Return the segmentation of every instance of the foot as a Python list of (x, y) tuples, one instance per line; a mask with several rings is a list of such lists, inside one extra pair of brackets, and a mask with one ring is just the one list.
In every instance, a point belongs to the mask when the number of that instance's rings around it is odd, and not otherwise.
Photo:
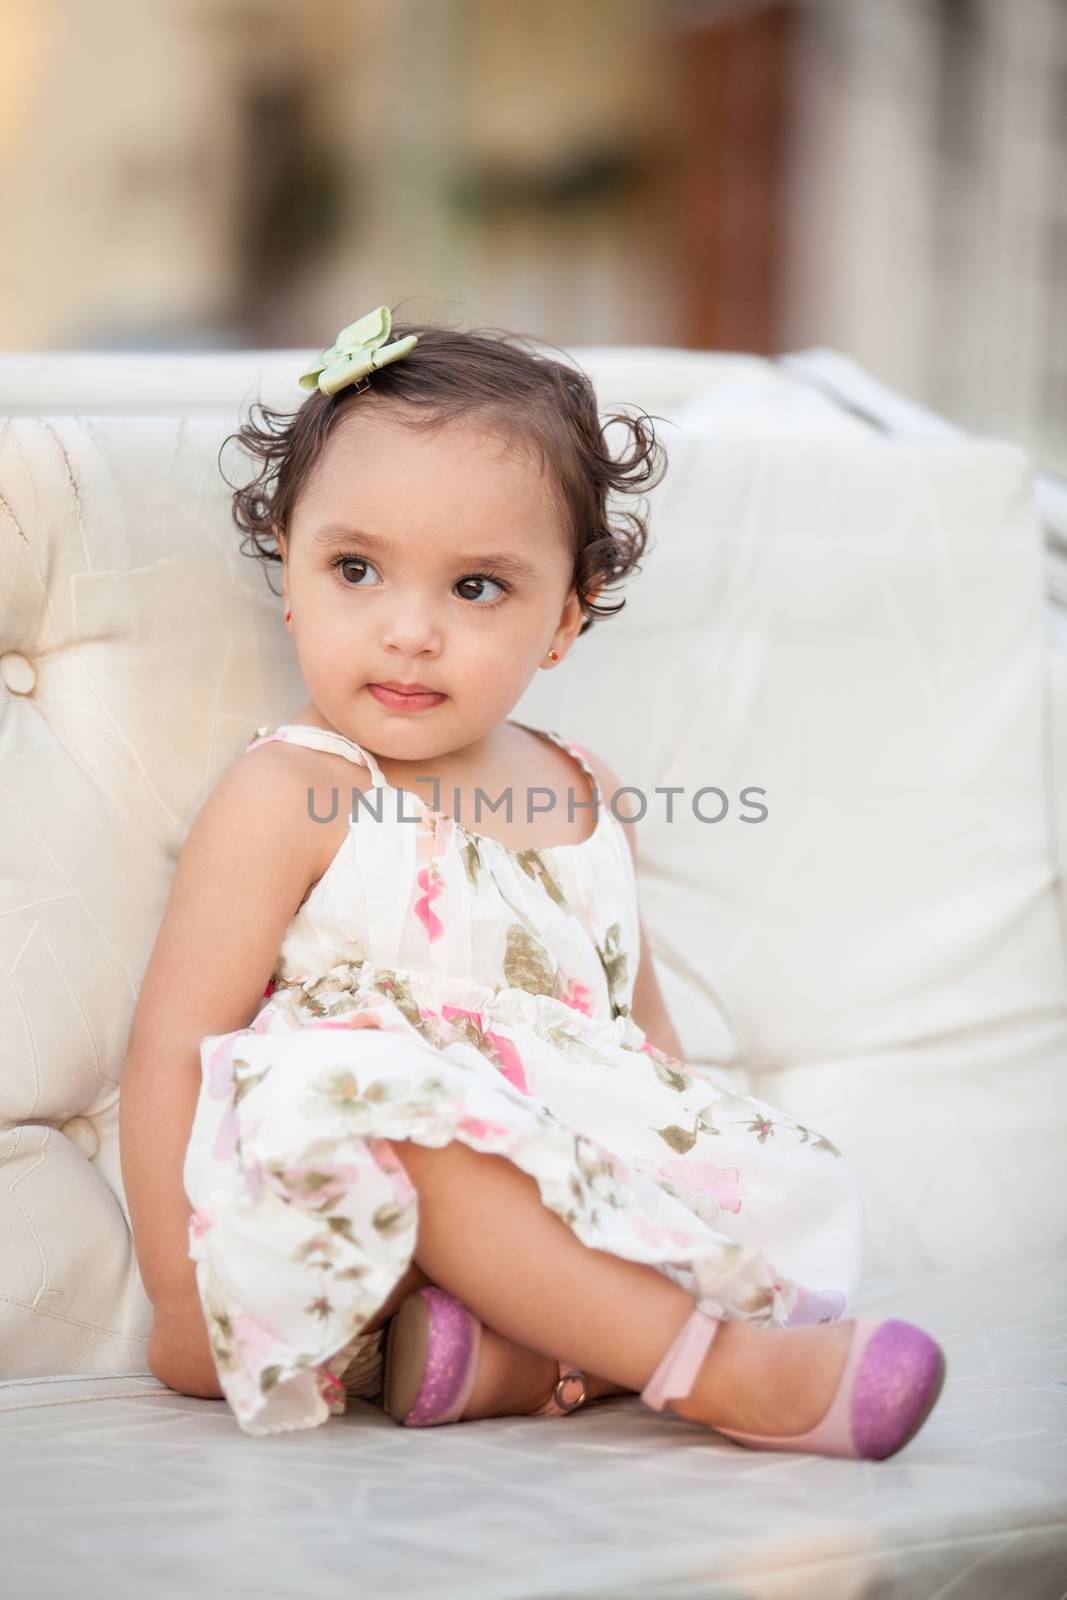
[(723, 1427), (756, 1434), (790, 1435), (807, 1431), (822, 1419), (830, 1405), (845, 1365), (852, 1337), (852, 1322), (792, 1328), (769, 1328), (731, 1320), (723, 1323), (705, 1359), (689, 1396), (666, 1402), (678, 1414), (714, 1428)]
[[(559, 1378), (557, 1362), (516, 1343), (483, 1324), (477, 1374), (462, 1420), (530, 1414), (549, 1398)], [(609, 1395), (630, 1392), (604, 1379), (587, 1374), (587, 1391), (589, 1401)]]

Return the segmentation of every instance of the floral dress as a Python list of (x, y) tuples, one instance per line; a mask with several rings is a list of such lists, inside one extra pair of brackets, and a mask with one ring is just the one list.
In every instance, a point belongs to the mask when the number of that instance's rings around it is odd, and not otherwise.
[(344, 1411), (349, 1393), (373, 1398), (380, 1387), (382, 1331), (362, 1332), (412, 1263), (418, 1233), (418, 1197), (390, 1140), (440, 1147), (453, 1140), (506, 1157), (536, 1180), (541, 1199), (586, 1245), (652, 1266), (694, 1295), (719, 1301), (728, 1317), (778, 1325), (840, 1318), (860, 1277), (863, 1221), (861, 1196), (847, 1162), (831, 1140), (757, 1099), (734, 1092), (651, 1044), (630, 1014), (640, 944), (635, 874), (625, 826), (603, 802), (585, 754), (556, 734), (533, 729), (571, 754), (593, 786), (595, 827), (580, 842), (523, 850), (469, 829), (410, 792), (388, 785), (374, 756), (336, 731), (294, 723), (259, 729), (248, 747), (276, 738), (338, 753), (370, 769), (372, 787), (354, 786), (345, 841), (289, 922), (268, 989), (250, 1026), (201, 1040), (202, 1083), (182, 1173), (190, 1205), (189, 1248), (221, 1387), (243, 1431), (258, 1435), (315, 1426)]

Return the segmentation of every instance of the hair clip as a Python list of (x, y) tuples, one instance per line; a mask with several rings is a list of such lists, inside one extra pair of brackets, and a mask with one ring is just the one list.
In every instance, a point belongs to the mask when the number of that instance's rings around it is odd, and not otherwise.
[(391, 313), (388, 306), (382, 305), (340, 330), (332, 346), (321, 352), (310, 369), (299, 377), (300, 386), (309, 389), (317, 388), (326, 395), (333, 395), (346, 386), (361, 379), (375, 369), (406, 355), (417, 342), (417, 335), (408, 335), (390, 344), (385, 343), (391, 328)]

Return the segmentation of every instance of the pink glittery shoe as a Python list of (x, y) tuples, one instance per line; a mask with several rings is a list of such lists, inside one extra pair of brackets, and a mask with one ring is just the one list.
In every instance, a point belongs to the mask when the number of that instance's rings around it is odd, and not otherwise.
[[(819, 1422), (805, 1432), (784, 1436), (754, 1434), (723, 1428), (714, 1430), (753, 1448), (877, 1460), (885, 1459), (903, 1448), (921, 1428), (940, 1395), (947, 1367), (942, 1346), (916, 1325), (897, 1319), (880, 1320), (852, 1317), (853, 1334), (846, 1362), (829, 1408)], [(724, 1316), (723, 1308), (712, 1300), (699, 1301), (640, 1395), (653, 1409), (662, 1410), (666, 1400), (687, 1397)]]
[[(437, 1286), (421, 1287), (403, 1301), (388, 1325), (383, 1360), (383, 1407), (394, 1420), (409, 1427), (430, 1426), (462, 1420), (477, 1374), (483, 1324), (458, 1299)], [(588, 1399), (585, 1374), (571, 1364), (559, 1363), (559, 1379), (548, 1401), (528, 1414), (532, 1416), (563, 1416), (578, 1408)], [(564, 1385), (577, 1379), (581, 1391), (567, 1400), (563, 1394)]]

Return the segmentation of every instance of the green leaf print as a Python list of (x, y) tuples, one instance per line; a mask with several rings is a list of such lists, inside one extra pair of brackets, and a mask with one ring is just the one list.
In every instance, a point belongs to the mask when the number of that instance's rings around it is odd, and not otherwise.
[(369, 986), (392, 1000), (408, 1023), (418, 1030), (422, 1030), (422, 1019), (410, 983), (394, 971), (377, 974)]
[(505, 955), (503, 961), (503, 971), (509, 985), (536, 994), (556, 996), (558, 992), (557, 967), (540, 941), (534, 938), (520, 925), (513, 923), (508, 928)]
[(337, 962), (325, 973), (314, 979), (298, 978), (276, 987), (271, 997), (272, 1002), (289, 1011), (302, 1009), (317, 1017), (329, 1017), (334, 1011), (351, 1009), (349, 1003), (359, 987), (364, 961), (360, 959)]
[(527, 849), (517, 853), (516, 859), (524, 872), (533, 880), (539, 880), (552, 900), (562, 908), (569, 909), (560, 884), (548, 867), (538, 849)]
[(697, 1117), (697, 1124), (701, 1132), (711, 1135), (721, 1135), (722, 1131), (715, 1123), (709, 1106), (705, 1106), (699, 1109)]
[(283, 1368), (279, 1365), (271, 1365), (264, 1368), (260, 1374), (260, 1383), (261, 1393), (267, 1395), (279, 1381)]
[(774, 1290), (768, 1286), (752, 1286), (750, 1291), (740, 1302), (741, 1308), (749, 1315), (755, 1317), (758, 1313), (768, 1312), (773, 1308)]
[(378, 1233), (385, 1237), (392, 1237), (405, 1231), (409, 1225), (409, 1217), (410, 1205), (401, 1207), (391, 1200), (376, 1209), (371, 1219), (374, 1227)]
[(621, 947), (621, 925), (615, 921), (606, 931), (603, 946), (595, 945), (606, 976), (612, 1008), (612, 1017), (627, 1016), (630, 1008), (615, 997), (624, 993), (628, 978), (628, 965), (626, 952)]
[(476, 839), (467, 834), (460, 853), (469, 882), (474, 887), (478, 886), (479, 877), (483, 869), (483, 864), (481, 854)]
[(659, 1060), (650, 1054), (649, 1059), (659, 1081), (669, 1088), (678, 1092), (683, 1092), (695, 1082), (691, 1076), (678, 1068), (670, 1065), (670, 1058), (664, 1061)]
[(603, 1052), (585, 1041), (580, 1034), (561, 1025), (553, 1025), (546, 1030), (546, 1037), (556, 1048), (578, 1060), (604, 1066), (609, 1065)]
[(324, 1081), (321, 1074), (311, 1083), (327, 1100), (333, 1109), (343, 1112), (360, 1100), (360, 1089), (355, 1074), (348, 1068), (329, 1069)]
[(693, 1148), (697, 1137), (696, 1133), (677, 1125), (671, 1125), (655, 1130), (670, 1148), (680, 1155), (686, 1154)]
[(208, 1307), (206, 1317), (210, 1331), (209, 1338), (212, 1351), (216, 1364), (220, 1370), (230, 1370), (237, 1365), (233, 1349), (234, 1332), (229, 1317), (225, 1312)]
[(469, 1015), (464, 1015), (450, 1020), (451, 1034), (450, 1042), (466, 1043), (483, 1052), (488, 1052), (490, 1048), (486, 1040), (484, 1028), (479, 1026), (475, 1018)]
[(357, 1281), (368, 1275), (373, 1270), (372, 1265), (355, 1263), (345, 1268), (334, 1270), (332, 1275), (335, 1280), (346, 1280)]
[(238, 1105), (251, 1090), (264, 1080), (271, 1070), (270, 1064), (257, 1072), (253, 1071), (249, 1062), (239, 1058), (235, 1058), (233, 1064), (234, 1090), (234, 1105)]
[(808, 1138), (812, 1137), (811, 1149), (816, 1150), (824, 1150), (836, 1157), (841, 1157), (841, 1150), (824, 1136), (796, 1122), (795, 1127), (804, 1135), (801, 1142), (805, 1142)]
[[(350, 1218), (346, 1216), (330, 1217), (325, 1219), (328, 1227), (336, 1234), (343, 1236), (348, 1242), (355, 1245), (357, 1241), (352, 1229), (352, 1223)], [(338, 1197), (330, 1204), (336, 1203)]]
[(724, 1113), (733, 1111), (750, 1114), (759, 1110), (750, 1096), (735, 1094), (732, 1090), (716, 1088), (714, 1105), (717, 1112)]
[(668, 1180), (660, 1171), (655, 1176), (657, 1184), (702, 1220), (712, 1226), (716, 1226), (724, 1208), (719, 1201), (709, 1194), (698, 1191), (692, 1188), (686, 1189)]
[(266, 1169), (280, 1186), (288, 1190), (290, 1196), (305, 1196), (313, 1199), (317, 1192), (335, 1182), (329, 1173), (312, 1170), (294, 1180), (290, 1175), (289, 1170), (282, 1162), (274, 1160), (266, 1162)]

